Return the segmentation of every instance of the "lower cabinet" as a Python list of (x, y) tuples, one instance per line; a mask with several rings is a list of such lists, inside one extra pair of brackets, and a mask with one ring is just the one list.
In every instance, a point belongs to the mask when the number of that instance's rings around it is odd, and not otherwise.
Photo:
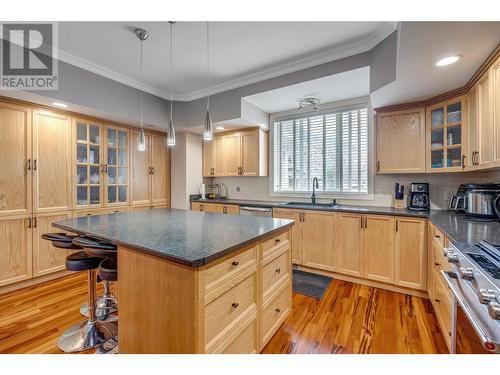
[(313, 211), (304, 211), (302, 217), (302, 263), (303, 265), (330, 271), (335, 271), (336, 262), (334, 249), (335, 239), (335, 223), (336, 215), (327, 212)]
[(32, 277), (32, 219), (30, 215), (24, 215), (16, 218), (0, 217), (0, 286), (2, 286), (29, 279)]
[(406, 218), (396, 218), (396, 225), (395, 248), (395, 284), (404, 287), (421, 290), (427, 290), (427, 245), (426, 241), (427, 237), (427, 221), (422, 219)]
[(273, 218), (279, 218), (293, 220), (295, 221), (295, 225), (292, 227), (291, 231), (292, 243), (291, 247), (292, 261), (295, 264), (302, 264), (302, 228), (301, 221), (302, 215), (301, 211), (296, 210), (284, 209), (273, 209)]
[(191, 205), (191, 209), (197, 211), (212, 212), (235, 215), (239, 215), (239, 205), (229, 204), (210, 203), (192, 202)]
[(362, 277), (363, 273), (363, 231), (364, 219), (362, 215), (347, 213), (338, 213), (337, 240), (337, 271), (340, 273), (357, 277)]
[(66, 250), (55, 248), (50, 241), (45, 240), (41, 238), (41, 234), (52, 232), (62, 232), (59, 229), (52, 227), (52, 223), (58, 221), (70, 218), (71, 216), (71, 212), (63, 212), (59, 213), (41, 214), (35, 216), (33, 219), (33, 277), (41, 276), (55, 272), (65, 270), (65, 261), (66, 257), (70, 252)]
[(364, 278), (387, 283), (394, 283), (395, 245), (395, 238), (394, 234), (395, 220), (393, 217), (385, 216), (364, 216), (363, 244), (363, 274)]

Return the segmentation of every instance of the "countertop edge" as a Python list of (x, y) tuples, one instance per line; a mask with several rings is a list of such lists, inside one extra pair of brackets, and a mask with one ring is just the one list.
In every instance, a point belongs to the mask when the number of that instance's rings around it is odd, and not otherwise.
[(203, 258), (192, 261), (188, 261), (184, 259), (176, 257), (144, 247), (123, 242), (119, 240), (109, 238), (81, 230), (75, 230), (74, 228), (59, 224), (57, 222), (52, 224), (53, 227), (81, 235), (100, 239), (108, 241), (115, 245), (139, 251), (152, 256), (170, 261), (179, 264), (193, 268), (198, 268), (206, 265), (218, 259), (237, 251), (238, 250), (247, 246), (252, 243), (260, 241), (276, 233), (292, 227), (295, 223), (292, 221), (279, 227), (240, 243), (237, 245), (227, 248), (216, 253)]

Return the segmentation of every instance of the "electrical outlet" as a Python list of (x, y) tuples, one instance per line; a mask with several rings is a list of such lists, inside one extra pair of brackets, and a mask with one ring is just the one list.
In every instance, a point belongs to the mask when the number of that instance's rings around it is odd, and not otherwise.
[(237, 192), (240, 192), (240, 186), (237, 186), (236, 189)]

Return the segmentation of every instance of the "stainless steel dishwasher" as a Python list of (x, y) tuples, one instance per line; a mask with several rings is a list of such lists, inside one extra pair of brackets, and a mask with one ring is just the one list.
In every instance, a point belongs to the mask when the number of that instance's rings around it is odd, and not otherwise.
[(272, 217), (272, 208), (262, 207), (258, 207), (240, 206), (240, 215), (248, 215), (257, 216)]

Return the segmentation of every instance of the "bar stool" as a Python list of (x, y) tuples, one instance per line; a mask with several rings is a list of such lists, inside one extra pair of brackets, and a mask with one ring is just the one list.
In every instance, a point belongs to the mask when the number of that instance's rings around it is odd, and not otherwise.
[(94, 257), (87, 255), (84, 251), (80, 251), (67, 256), (65, 264), (67, 269), (71, 271), (88, 271), (88, 296), (89, 316), (87, 320), (81, 323), (72, 326), (61, 336), (58, 342), (59, 349), (69, 353), (82, 351), (97, 347), (105, 341), (105, 336), (98, 323), (95, 312), (97, 271), (101, 258)]
[[(116, 266), (113, 278), (103, 278), (100, 271), (99, 274), (103, 284), (104, 294), (99, 299), (96, 306), (96, 315), (98, 320), (108, 322), (117, 321), (117, 316), (112, 314), (117, 313), (117, 301), (111, 291), (110, 284), (116, 280)], [(93, 239), (86, 237), (78, 237), (73, 239), (73, 244), (80, 247), (90, 256), (108, 259), (116, 259), (117, 250), (116, 246), (107, 242), (97, 239)], [(83, 305), (80, 309), (80, 313), (85, 316), (88, 316), (88, 306)]]

